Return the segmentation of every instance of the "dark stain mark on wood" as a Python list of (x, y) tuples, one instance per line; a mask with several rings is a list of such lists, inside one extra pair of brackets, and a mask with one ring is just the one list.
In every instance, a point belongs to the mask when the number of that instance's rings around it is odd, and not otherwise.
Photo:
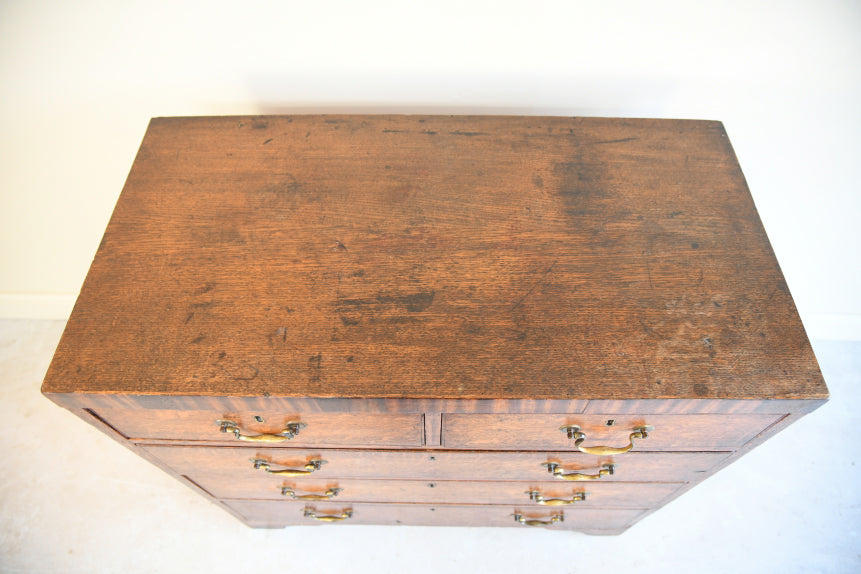
[(692, 249), (699, 249), (700, 246), (698, 242), (693, 242), (690, 244)]
[(270, 139), (265, 140), (262, 145), (266, 145), (272, 141), (273, 141), (273, 138), (268, 138)]
[(238, 374), (233, 375), (233, 380), (240, 381), (250, 381), (255, 379), (259, 374), (259, 369), (249, 364), (244, 364)]
[(451, 135), (454, 135), (470, 137), (490, 135), (484, 132), (478, 132), (468, 131), (454, 130), (456, 131), (447, 132)]
[(693, 391), (695, 395), (701, 397), (709, 395), (709, 389), (705, 384), (701, 383), (695, 383), (693, 386)]
[(203, 301), (205, 302), (200, 302), (192, 303), (188, 306), (191, 308), (198, 309), (205, 309), (211, 307), (215, 305), (215, 302), (211, 301)]
[(279, 327), (271, 334), (269, 336), (270, 343), (274, 343), (278, 341), (282, 342), (282, 343), (286, 342), (287, 338), (287, 327)]
[(206, 336), (201, 334), (202, 335), (199, 335), (190, 342), (193, 344), (197, 344), (205, 340), (206, 338)]
[(544, 187), (544, 183), (543, 178), (539, 175), (535, 175), (532, 180), (535, 187), (539, 189), (543, 189)]
[(683, 212), (681, 211), (673, 211), (667, 216), (670, 218), (674, 218), (678, 216), (683, 215)]
[(437, 131), (429, 130), (422, 130), (421, 132), (422, 134), (431, 135), (437, 135), (438, 133)]
[(194, 290), (193, 293), (195, 295), (201, 295), (206, 293), (212, 290), (216, 286), (216, 282), (209, 282), (204, 285)]
[(364, 277), (365, 275), (365, 271), (361, 269), (360, 269), (353, 272), (348, 276), (351, 277)]
[(409, 312), (420, 312), (426, 310), (432, 303), (436, 292), (432, 290), (427, 292), (421, 292), (399, 298), (399, 299), (406, 307)]
[(323, 354), (319, 353), (308, 358), (308, 375), (309, 381), (313, 383), (317, 383), (320, 381), (322, 364), (322, 355)]
[(258, 120), (254, 119), (251, 124), (251, 128), (255, 130), (266, 129), (268, 128), (268, 121)]
[(406, 311), (410, 313), (420, 313), (431, 306), (435, 298), (435, 290), (428, 290), (405, 295), (395, 295), (381, 294), (373, 298), (340, 298), (340, 291), (336, 296), (336, 311), (342, 323), (346, 326), (358, 325), (366, 315), (371, 317), (384, 316), (387, 323), (394, 324), (414, 321), (414, 319), (396, 315), (397, 311)]
[(195, 314), (194, 312), (189, 312), (186, 317), (184, 323), (184, 324), (188, 324), (191, 321)]
[(407, 130), (398, 130), (388, 129), (384, 129), (383, 128), (382, 133), (408, 133)]
[(340, 241), (339, 240), (335, 240), (335, 244), (332, 249), (337, 250), (348, 251), (347, 247)]

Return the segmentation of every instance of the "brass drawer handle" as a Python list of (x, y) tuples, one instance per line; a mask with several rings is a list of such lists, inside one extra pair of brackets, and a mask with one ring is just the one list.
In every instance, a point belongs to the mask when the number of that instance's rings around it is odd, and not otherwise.
[(305, 464), (303, 469), (292, 469), (272, 470), (269, 461), (255, 458), (251, 460), (255, 469), (259, 469), (264, 471), (269, 474), (280, 476), (295, 477), (309, 475), (316, 471), (320, 470), (322, 465), (328, 461), (320, 459), (312, 459)]
[(216, 422), (220, 427), (220, 431), (225, 433), (230, 432), (234, 434), (235, 438), (241, 441), (268, 443), (279, 443), (293, 439), (306, 424), (298, 421), (292, 421), (285, 423), (285, 427), (283, 431), (275, 434), (244, 435), (236, 422), (229, 420), (217, 420)]
[(328, 489), (323, 495), (311, 494), (297, 495), (293, 488), (288, 486), (286, 486), (281, 488), (281, 495), (288, 496), (295, 500), (310, 501), (322, 501), (331, 499), (338, 495), (343, 489), (337, 487)]
[(527, 519), (516, 511), (513, 516), (515, 521), (526, 526), (545, 526), (564, 521), (564, 516), (562, 513), (550, 515), (549, 520), (545, 521), (534, 519)]
[(634, 448), (634, 439), (646, 439), (649, 431), (653, 430), (653, 426), (645, 426), (635, 427), (629, 437), (629, 444), (622, 447), (599, 446), (585, 447), (581, 444), (586, 440), (586, 436), (578, 425), (567, 425), (559, 428), (560, 431), (566, 432), (569, 439), (575, 440), (575, 446), (580, 451), (587, 454), (600, 455), (610, 455), (627, 453)]
[(575, 472), (565, 474), (559, 463), (553, 462), (540, 463), (556, 478), (571, 481), (578, 481), (597, 480), (604, 476), (614, 475), (615, 464), (604, 464), (597, 474), (592, 475)]
[(573, 493), (572, 498), (570, 499), (546, 498), (537, 490), (526, 491), (530, 499), (540, 505), (555, 506), (571, 505), (586, 500), (586, 492)]
[(304, 511), (304, 517), (312, 518), (319, 521), (326, 522), (334, 522), (343, 521), (351, 518), (353, 514), (352, 510), (346, 510), (336, 515), (325, 515), (317, 514), (315, 509), (306, 508)]

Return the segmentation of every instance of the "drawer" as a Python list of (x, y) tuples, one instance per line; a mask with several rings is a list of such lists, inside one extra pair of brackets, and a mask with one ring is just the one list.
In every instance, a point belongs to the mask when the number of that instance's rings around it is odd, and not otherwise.
[(354, 502), (378, 503), (395, 502), (445, 504), (504, 504), (618, 508), (639, 508), (656, 506), (682, 486), (682, 483), (628, 483), (616, 482), (564, 483), (560, 481), (482, 481), (342, 479), (290, 478), (261, 480), (255, 476), (253, 480), (218, 480), (205, 476), (194, 478), (196, 483), (217, 498), (318, 501), (325, 498), (337, 503)]
[(505, 449), (516, 450), (539, 449), (574, 449), (575, 443), (561, 427), (577, 425), (585, 437), (582, 447), (604, 446), (623, 447), (629, 444), (629, 437), (636, 427), (651, 426), (646, 439), (635, 439), (633, 451), (698, 450), (733, 450), (743, 445), (781, 417), (773, 414), (713, 415), (611, 415), (521, 414), (443, 414), (443, 447), (458, 449)]
[(601, 531), (617, 531), (627, 526), (645, 513), (645, 509), (557, 509), (529, 506), (432, 505), (408, 504), (363, 504), (307, 503), (292, 501), (227, 500), (222, 502), (244, 518), (250, 526), (272, 528), (293, 525), (331, 524), (325, 517), (331, 517), (339, 524), (411, 525), (440, 526), (528, 526), (515, 520), (515, 515), (522, 516), (524, 521), (531, 520), (547, 522), (546, 527), (587, 531), (597, 533)]
[(261, 434), (271, 434), (283, 432), (289, 422), (298, 422), (303, 425), (292, 439), (283, 439), (282, 445), (361, 446), (378, 446), (409, 447), (421, 446), (424, 441), (421, 414), (381, 414), (335, 413), (288, 414), (272, 412), (226, 412), (105, 408), (94, 413), (127, 438), (138, 441), (161, 439), (181, 441), (199, 441), (253, 444), (237, 438), (234, 432), (222, 432), (218, 420), (234, 422), (241, 435), (252, 438)]
[[(251, 459), (266, 461), (271, 470), (295, 469), (309, 472), (302, 479), (328, 479), (368, 478), (500, 481), (516, 480), (569, 482), (553, 478), (546, 464), (557, 463), (562, 474), (577, 472), (595, 477), (605, 465), (614, 465), (614, 472), (587, 482), (685, 482), (696, 479), (729, 456), (729, 452), (702, 452), (628, 453), (624, 455), (600, 457), (574, 452), (466, 452), (414, 451), (306, 449), (213, 447), (191, 446), (144, 445), (144, 449), (179, 474), (187, 477), (205, 489), (219, 489), (225, 484), (249, 482), (264, 491), (274, 482), (279, 484), (285, 477), (265, 472), (264, 468), (256, 468)], [(312, 464), (314, 460), (326, 461), (317, 469)]]

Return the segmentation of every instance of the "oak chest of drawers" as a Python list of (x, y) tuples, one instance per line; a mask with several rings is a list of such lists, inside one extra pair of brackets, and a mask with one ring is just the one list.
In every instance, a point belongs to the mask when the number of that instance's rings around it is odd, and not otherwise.
[(719, 122), (580, 118), (389, 116), (265, 116), (152, 119), (43, 385), (44, 394), (172, 474), (252, 527), (336, 523), (550, 527), (602, 534), (619, 533), (826, 400), (827, 390), (723, 127)]

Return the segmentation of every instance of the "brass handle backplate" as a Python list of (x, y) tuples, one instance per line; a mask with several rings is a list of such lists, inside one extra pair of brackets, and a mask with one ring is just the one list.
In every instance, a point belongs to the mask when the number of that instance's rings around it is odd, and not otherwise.
[(586, 492), (576, 492), (572, 494), (572, 498), (568, 499), (550, 498), (546, 498), (537, 490), (531, 490), (526, 492), (530, 499), (540, 505), (553, 506), (559, 506), (570, 505), (587, 500), (586, 499)]
[(270, 462), (264, 459), (259, 459), (255, 458), (250, 460), (254, 464), (254, 469), (259, 469), (264, 471), (269, 474), (280, 476), (295, 477), (308, 475), (321, 469), (322, 465), (328, 461), (320, 459), (314, 459), (310, 460), (300, 469), (295, 469), (291, 468), (278, 470), (273, 470), (270, 465)]
[(603, 465), (597, 474), (592, 475), (577, 472), (565, 473), (559, 463), (555, 462), (545, 462), (540, 464), (547, 468), (548, 472), (552, 474), (556, 478), (569, 481), (581, 481), (596, 480), (606, 476), (613, 475), (615, 470), (616, 465), (608, 463)]
[(332, 499), (340, 493), (343, 489), (336, 487), (328, 489), (324, 494), (311, 494), (297, 495), (293, 488), (285, 485), (281, 490), (281, 495), (288, 496), (295, 500), (310, 501), (320, 501)]
[(335, 522), (347, 520), (353, 516), (352, 510), (343, 510), (340, 514), (332, 515), (325, 515), (317, 514), (316, 510), (311, 508), (306, 508), (304, 511), (304, 517), (312, 518), (319, 521), (326, 522)]
[(567, 433), (568, 438), (575, 441), (574, 445), (580, 451), (587, 454), (602, 455), (611, 455), (627, 453), (634, 448), (634, 439), (647, 439), (649, 431), (653, 430), (653, 426), (644, 426), (634, 427), (632, 432), (629, 436), (629, 444), (622, 447), (596, 446), (586, 447), (581, 445), (586, 439), (586, 435), (578, 425), (566, 425), (558, 429)]
[(235, 421), (227, 420), (217, 420), (215, 424), (218, 424), (221, 432), (229, 433), (233, 433), (236, 439), (243, 441), (263, 443), (278, 443), (293, 439), (306, 424), (298, 421), (290, 421), (284, 424), (284, 430), (273, 434), (266, 433), (255, 435), (244, 435)]
[(545, 521), (536, 519), (528, 519), (516, 511), (513, 515), (516, 522), (528, 526), (545, 526), (564, 521), (564, 515), (561, 513), (551, 515), (548, 520)]

